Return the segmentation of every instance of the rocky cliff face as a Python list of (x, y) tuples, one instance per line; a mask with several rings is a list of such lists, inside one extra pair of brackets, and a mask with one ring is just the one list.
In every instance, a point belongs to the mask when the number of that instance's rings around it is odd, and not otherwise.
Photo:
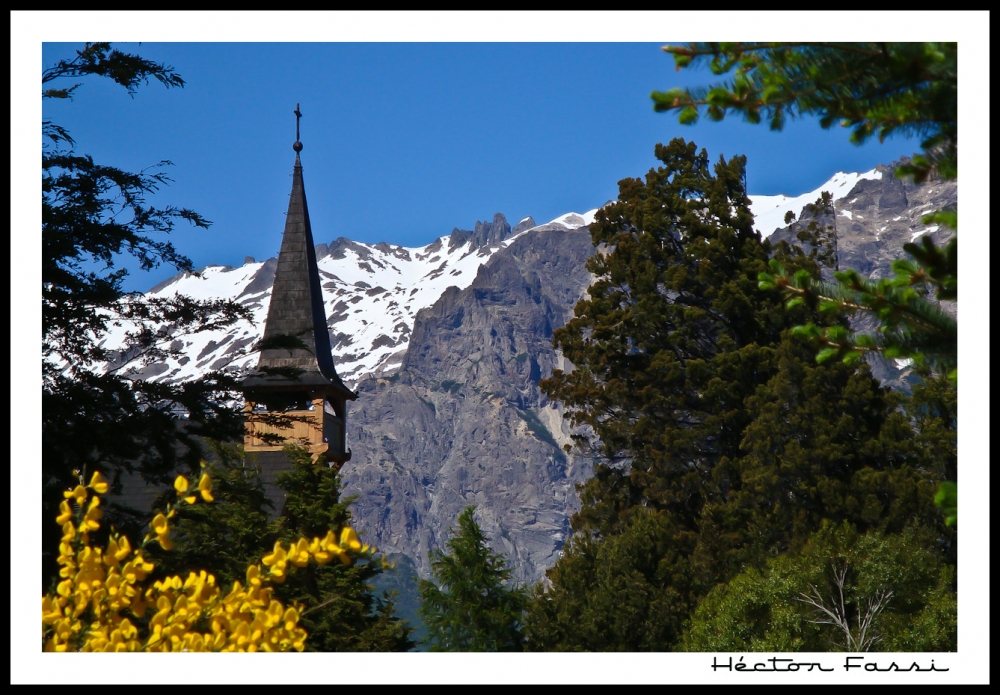
[[(872, 279), (880, 279), (891, 275), (891, 261), (905, 256), (903, 245), (917, 240), (924, 235), (931, 235), (937, 245), (942, 246), (953, 237), (953, 231), (934, 225), (924, 225), (921, 220), (924, 215), (934, 211), (947, 208), (954, 209), (957, 204), (957, 181), (932, 180), (919, 186), (893, 177), (894, 166), (880, 166), (874, 170), (882, 176), (859, 180), (848, 194), (834, 201), (835, 215), (832, 220), (823, 221), (835, 223), (837, 236), (838, 262), (841, 269), (851, 268)], [(776, 230), (769, 238), (773, 242), (784, 240), (795, 243), (793, 227)]]
[[(957, 208), (957, 181), (932, 180), (919, 185), (893, 177), (894, 166), (878, 166), (874, 171), (881, 176), (860, 179), (846, 194), (834, 201), (834, 215), (817, 220), (821, 225), (833, 225), (835, 230), (837, 269), (854, 269), (863, 276), (876, 280), (892, 276), (891, 261), (908, 256), (903, 249), (904, 244), (918, 241), (922, 236), (930, 235), (938, 247), (944, 246), (954, 235), (954, 231), (937, 225), (924, 225), (922, 217), (934, 211)], [(868, 361), (874, 375), (887, 385), (906, 389), (912, 375), (910, 369), (904, 364), (874, 356)], [(811, 217), (797, 212), (800, 222), (776, 231), (769, 237), (773, 244), (782, 240), (797, 244), (796, 234), (800, 226)], [(876, 323), (868, 317), (854, 323), (857, 330), (872, 331)], [(951, 303), (946, 308), (957, 316), (957, 305)], [(829, 280), (832, 273), (824, 272), (824, 278)]]
[(444, 544), (445, 535), (466, 505), (477, 505), (477, 519), (496, 547), (511, 559), (518, 581), (536, 581), (554, 561), (569, 531), (569, 518), (578, 507), (574, 485), (590, 475), (590, 464), (562, 451), (570, 436), (558, 406), (548, 402), (538, 389), (539, 380), (566, 366), (551, 345), (552, 330), (564, 324), (591, 280), (583, 262), (594, 252), (587, 229), (529, 232), (490, 258), (467, 289), (449, 288), (433, 306), (417, 315), (408, 351), (399, 372), (391, 378), (370, 377), (361, 381), (349, 424), (349, 444), (356, 453), (342, 471), (346, 491), (359, 496), (352, 509), (367, 537), (385, 551), (407, 554), (424, 577), (429, 573), (428, 552)]

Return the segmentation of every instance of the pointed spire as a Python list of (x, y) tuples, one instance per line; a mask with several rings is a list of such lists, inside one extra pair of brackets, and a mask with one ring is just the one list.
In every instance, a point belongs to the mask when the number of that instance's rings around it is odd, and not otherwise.
[(296, 111), (296, 141), (293, 146), (296, 153), (291, 193), (263, 337), (267, 339), (280, 335), (293, 336), (303, 341), (310, 349), (274, 349), (261, 351), (258, 367), (299, 369), (303, 371), (296, 379), (267, 377), (258, 377), (247, 380), (246, 385), (275, 385), (279, 383), (296, 383), (306, 385), (331, 385), (343, 390), (353, 399), (354, 394), (343, 384), (335, 370), (327, 327), (325, 310), (306, 198), (299, 152), (303, 149), (299, 137), (299, 119), (302, 115), (297, 104)]

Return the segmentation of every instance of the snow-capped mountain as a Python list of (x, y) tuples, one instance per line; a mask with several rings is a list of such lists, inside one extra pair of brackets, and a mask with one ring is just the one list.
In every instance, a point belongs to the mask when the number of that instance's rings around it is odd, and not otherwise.
[[(529, 216), (511, 227), (500, 212), (489, 222), (477, 222), (473, 231), (456, 229), (421, 248), (407, 248), (386, 243), (366, 244), (341, 237), (328, 244), (315, 247), (337, 373), (351, 386), (367, 375), (381, 376), (393, 373), (401, 366), (418, 311), (433, 305), (449, 287), (466, 288), (473, 283), (482, 264), (529, 230), (552, 231), (580, 229), (592, 223), (597, 209), (584, 213), (568, 213), (539, 226)], [(182, 273), (153, 288), (148, 294), (161, 297), (179, 294), (199, 299), (234, 298), (253, 311), (253, 323), (242, 321), (227, 330), (208, 331), (189, 335), (170, 334), (171, 347), (178, 355), (140, 369), (140, 377), (184, 381), (214, 369), (248, 369), (256, 365), (257, 355), (246, 351), (261, 335), (270, 300), (276, 257), (260, 263), (249, 257), (243, 267), (209, 266), (196, 273)], [(851, 215), (846, 197), (862, 182), (879, 183), (888, 169), (882, 166), (864, 173), (838, 173), (815, 190), (797, 196), (751, 195), (751, 205), (756, 227), (765, 238), (786, 225), (783, 218), (788, 211), (799, 214), (804, 206), (815, 201), (822, 191), (829, 191), (844, 217)], [(108, 335), (106, 346), (122, 345), (126, 328), (118, 328)], [(919, 228), (913, 237), (931, 230)]]
[(823, 191), (829, 192), (835, 202), (849, 194), (861, 180), (881, 180), (882, 172), (876, 169), (863, 173), (852, 173), (838, 172), (829, 180), (813, 191), (796, 196), (774, 195), (752, 195), (750, 208), (755, 218), (755, 227), (765, 239), (778, 229), (788, 226), (784, 220), (785, 214), (790, 211), (798, 215), (805, 206), (815, 202)]
[[(418, 310), (431, 306), (451, 286), (463, 289), (473, 282), (482, 263), (530, 229), (575, 230), (592, 223), (597, 209), (582, 214), (569, 212), (544, 225), (536, 225), (531, 217), (524, 218), (512, 228), (500, 212), (489, 222), (477, 222), (473, 231), (456, 230), (423, 247), (409, 248), (382, 243), (371, 245), (342, 238), (317, 246), (317, 257), (336, 368), (343, 381), (353, 384), (366, 374), (389, 374), (400, 366)], [(242, 267), (209, 266), (196, 273), (182, 273), (153, 288), (148, 295), (162, 297), (178, 294), (198, 299), (233, 298), (253, 310), (253, 323), (243, 320), (228, 329), (185, 335), (170, 334), (171, 348), (180, 355), (143, 368), (139, 374), (146, 378), (185, 381), (210, 370), (253, 368), (258, 356), (245, 350), (261, 336), (269, 304), (277, 259), (259, 262), (249, 258)], [(127, 328), (121, 326), (108, 334), (106, 346), (121, 345)]]

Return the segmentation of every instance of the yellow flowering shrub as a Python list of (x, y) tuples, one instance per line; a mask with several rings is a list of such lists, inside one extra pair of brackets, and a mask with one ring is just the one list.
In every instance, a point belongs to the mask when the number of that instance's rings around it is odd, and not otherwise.
[[(354, 530), (345, 526), (338, 534), (330, 530), (324, 538), (302, 538), (286, 547), (277, 542), (272, 552), (247, 568), (245, 585), (238, 581), (224, 590), (210, 573), (203, 571), (151, 580), (155, 565), (143, 556), (143, 548), (154, 542), (170, 550), (170, 521), (176, 513), (173, 505), (155, 516), (140, 548), (133, 548), (126, 536), (112, 532), (106, 548), (92, 547), (89, 535), (100, 527), (102, 495), (108, 492), (108, 482), (97, 472), (86, 487), (81, 483), (65, 494), (57, 520), (63, 531), (58, 559), (61, 580), (54, 591), (42, 597), (42, 635), (44, 651), (303, 651), (307, 634), (299, 625), (300, 606), (285, 606), (273, 597), (273, 584), (283, 584), (291, 567), (304, 567), (312, 561), (322, 566), (336, 559), (350, 565), (356, 555), (374, 551), (360, 542)], [(178, 476), (174, 485), (180, 505), (212, 500), (210, 476), (203, 474), (195, 490), (185, 476)]]

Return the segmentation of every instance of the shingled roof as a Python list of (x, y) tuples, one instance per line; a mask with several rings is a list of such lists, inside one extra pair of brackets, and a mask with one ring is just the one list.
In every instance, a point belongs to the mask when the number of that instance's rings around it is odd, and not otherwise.
[(298, 377), (256, 375), (244, 380), (244, 388), (293, 385), (314, 386), (332, 386), (352, 401), (357, 396), (344, 385), (335, 370), (327, 326), (323, 299), (304, 187), (298, 146), (294, 165), (292, 188), (263, 337), (265, 340), (280, 335), (294, 336), (302, 340), (310, 349), (271, 349), (262, 351), (258, 363), (258, 368), (292, 368), (302, 370)]

